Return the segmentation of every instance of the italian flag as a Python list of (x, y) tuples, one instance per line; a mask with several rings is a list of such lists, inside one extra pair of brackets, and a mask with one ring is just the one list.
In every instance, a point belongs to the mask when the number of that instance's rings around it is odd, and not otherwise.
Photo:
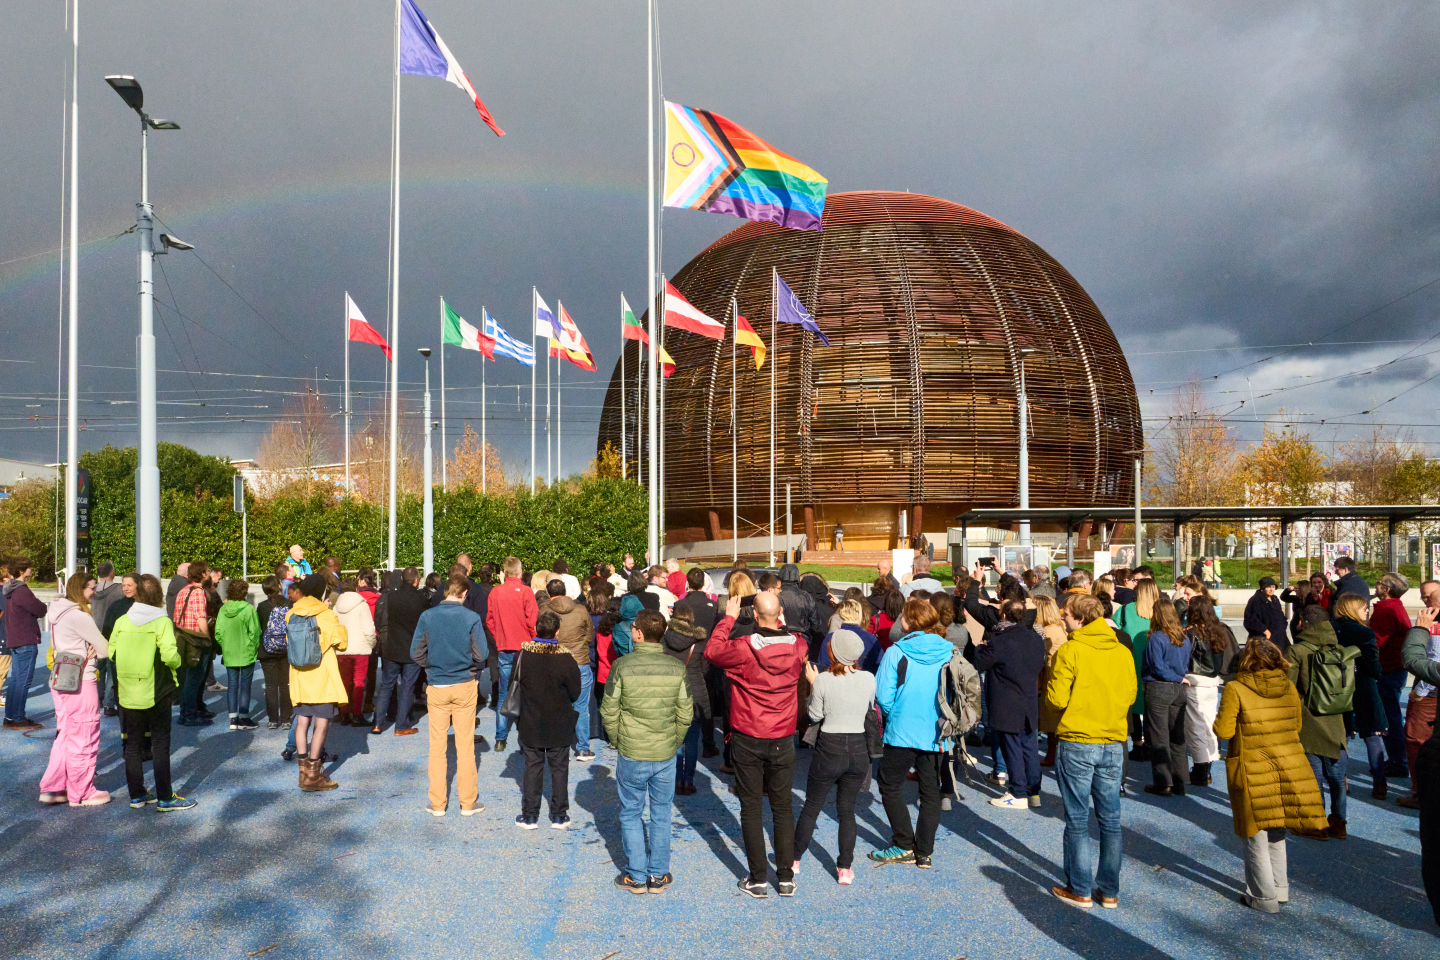
[(495, 339), (485, 336), (475, 327), (463, 319), (442, 300), (443, 328), (442, 344), (480, 352), (489, 359), (494, 360)]

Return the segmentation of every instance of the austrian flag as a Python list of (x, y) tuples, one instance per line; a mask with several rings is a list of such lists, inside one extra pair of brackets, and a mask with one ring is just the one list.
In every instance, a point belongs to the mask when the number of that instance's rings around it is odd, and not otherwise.
[(454, 56), (413, 0), (401, 0), (400, 73), (438, 77), (451, 83), (465, 91), (475, 105), (483, 121), (499, 136), (504, 135), (473, 87)]

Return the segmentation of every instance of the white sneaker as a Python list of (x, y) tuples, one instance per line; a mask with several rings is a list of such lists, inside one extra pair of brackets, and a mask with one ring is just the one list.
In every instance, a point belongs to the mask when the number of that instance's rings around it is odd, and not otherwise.
[(1018, 798), (1007, 794), (999, 798), (991, 799), (988, 804), (1001, 808), (1019, 810), (1029, 810), (1029, 804), (1027, 798)]
[(941, 811), (952, 811), (952, 800), (948, 795), (941, 798)]

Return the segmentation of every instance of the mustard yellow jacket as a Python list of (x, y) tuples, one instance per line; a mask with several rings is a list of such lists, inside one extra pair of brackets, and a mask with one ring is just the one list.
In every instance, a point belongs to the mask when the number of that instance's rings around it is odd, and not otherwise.
[(299, 669), (292, 665), (289, 669), (291, 701), (295, 704), (323, 704), (328, 703), (345, 704), (349, 702), (338, 668), (336, 650), (344, 651), (348, 645), (348, 633), (332, 609), (322, 601), (309, 597), (303, 597), (286, 612), (287, 621), (293, 615), (316, 616), (322, 657), (320, 664), (311, 668)]

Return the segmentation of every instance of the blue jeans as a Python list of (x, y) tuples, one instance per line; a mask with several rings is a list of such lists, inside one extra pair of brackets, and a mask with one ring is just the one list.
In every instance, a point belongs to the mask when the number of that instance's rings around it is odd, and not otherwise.
[(382, 658), (379, 678), (376, 685), (373, 698), (375, 707), (374, 723), (375, 727), (382, 727), (386, 721), (391, 697), (398, 679), (400, 684), (395, 725), (397, 729), (411, 728), (415, 681), (419, 678), (421, 668), (413, 663), (401, 663)]
[[(1118, 897), (1120, 871), (1122, 860), (1120, 809), (1122, 775), (1125, 752), (1124, 743), (1093, 744), (1062, 740), (1059, 744), (1055, 769), (1065, 811), (1064, 848), (1064, 869), (1067, 886), (1077, 896), (1091, 896), (1096, 889), (1108, 897)], [(1088, 812), (1093, 801), (1100, 830), (1099, 872), (1092, 871)]]
[(5, 720), (16, 722), (26, 720), (26, 704), (31, 684), (33, 680), (35, 663), (39, 647), (35, 645), (29, 645), (10, 650), (11, 664), (6, 693)]
[(1388, 729), (1384, 736), (1386, 750), (1389, 760), (1402, 766), (1406, 764), (1405, 726), (1401, 711), (1401, 696), (1408, 680), (1408, 672), (1402, 669), (1382, 673), (1378, 686), (1379, 696), (1387, 719)]
[(228, 680), (226, 694), (228, 711), (232, 720), (239, 716), (249, 716), (251, 693), (254, 669), (254, 663), (241, 667), (227, 667)]
[(1335, 760), (1312, 754), (1306, 754), (1323, 796), (1327, 786), (1330, 794), (1330, 815), (1345, 821), (1347, 808), (1346, 755), (1343, 746), (1339, 759)]
[[(620, 816), (623, 847), (628, 865), (626, 871), (633, 881), (643, 882), (649, 877), (662, 877), (670, 871), (670, 850), (672, 830), (672, 809), (675, 787), (676, 761), (636, 761), (620, 756), (616, 768), (616, 785), (621, 807)], [(644, 819), (648, 799), (649, 816), (649, 854), (647, 859)]]
[(495, 705), (496, 713), (496, 732), (495, 736), (497, 740), (508, 740), (511, 723), (510, 719), (502, 715), (499, 710), (504, 701), (508, 688), (512, 671), (518, 651), (500, 651), (497, 655), (499, 670), (498, 695), (499, 699)]
[(98, 689), (102, 707), (107, 708), (118, 707), (118, 693), (116, 669), (113, 658), (109, 657), (96, 662)]
[(678, 782), (688, 785), (693, 785), (698, 762), (702, 721), (694, 720), (689, 728), (683, 741), (678, 760)]
[(594, 674), (592, 665), (587, 664), (579, 666), (581, 681), (581, 695), (574, 705), (577, 711), (575, 752), (590, 752), (590, 703)]
[(181, 722), (199, 719), (204, 709), (204, 693), (207, 655), (202, 655), (200, 664), (194, 667), (182, 667), (182, 673), (180, 697), (180, 718)]

